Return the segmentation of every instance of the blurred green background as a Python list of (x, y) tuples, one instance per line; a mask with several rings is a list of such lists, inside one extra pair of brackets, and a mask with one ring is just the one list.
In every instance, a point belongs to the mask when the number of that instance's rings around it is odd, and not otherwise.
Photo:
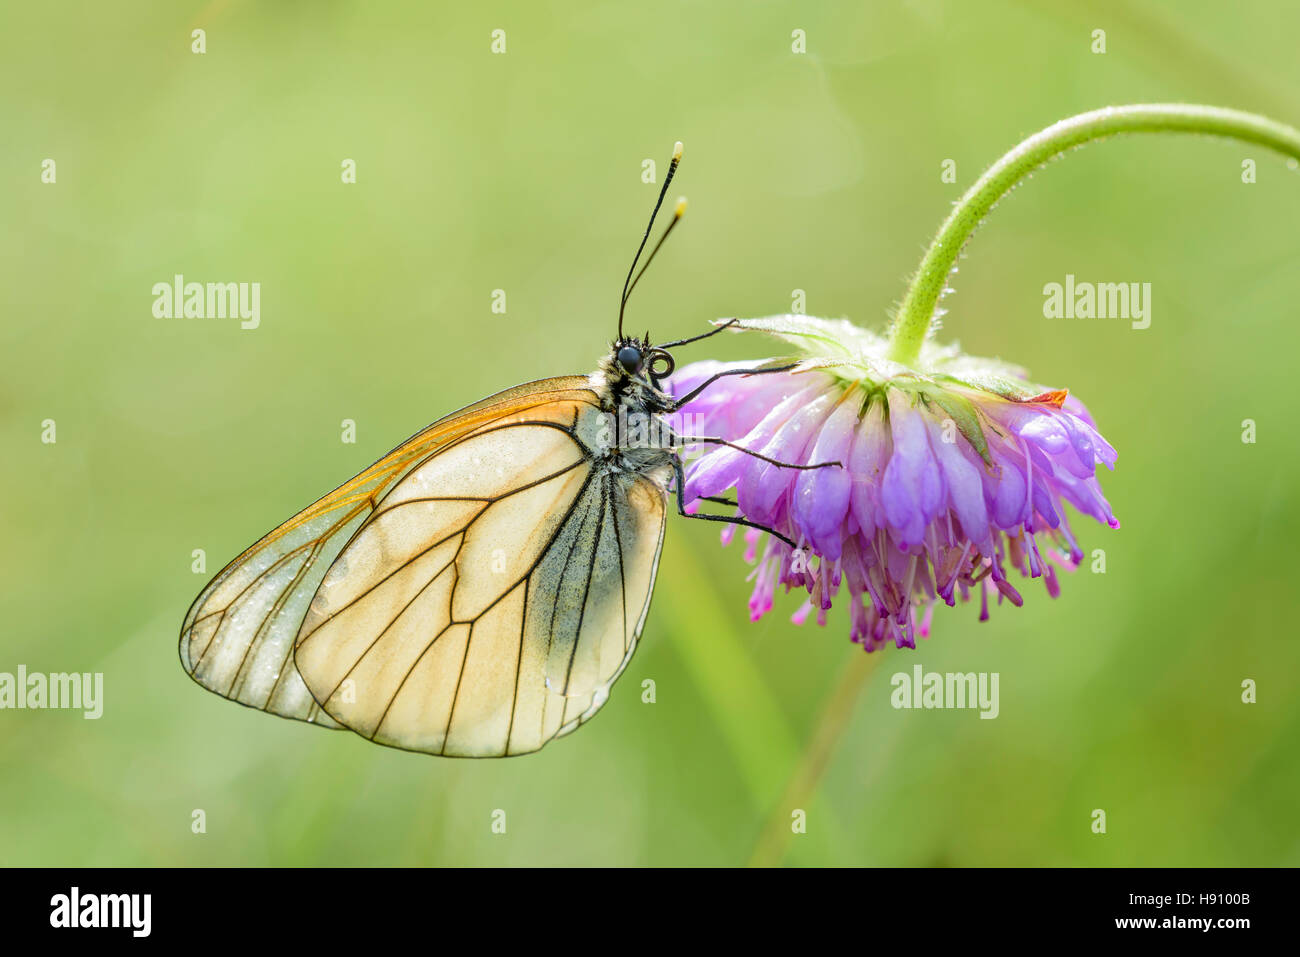
[[(745, 566), (703, 523), (672, 522), (643, 646), (597, 720), (532, 757), (472, 763), (402, 753), (244, 709), (196, 687), (178, 665), (175, 642), (186, 608), (210, 575), (254, 539), (436, 417), (518, 381), (589, 370), (613, 332), (617, 294), (656, 187), (641, 182), (643, 159), (663, 164), (675, 138), (687, 144), (679, 185), (692, 210), (629, 306), (630, 324), (664, 339), (700, 332), (711, 317), (780, 313), (805, 289), (808, 311), (879, 327), (951, 201), (1009, 146), (1051, 121), (1111, 102), (1186, 100), (1236, 106), (1300, 123), (1299, 11), (1268, 3), (887, 2), (883, 3), (513, 3), (466, 11), (445, 4), (212, 2), (6, 4), (0, 31), (3, 514), (0, 671), (104, 671), (106, 713), (0, 711), (0, 862), (7, 864), (736, 864), (748, 861), (854, 648), (841, 610), (826, 629), (790, 624), (793, 596), (757, 626), (747, 622)], [(786, 861), (798, 865), (1294, 865), (1300, 862), (1300, 707), (1293, 565), (1300, 512), (1295, 422), (1300, 176), (1275, 157), (1225, 141), (1164, 137), (1098, 144), (1054, 164), (996, 210), (964, 259), (944, 331), (975, 354), (1004, 356), (1084, 398), (1121, 459), (1102, 484), (1124, 526), (1114, 532), (1076, 521), (1086, 549), (1105, 548), (1108, 572), (1066, 575), (1059, 601), (1028, 583), (1024, 610), (937, 609), (933, 637), (916, 651), (880, 653)], [(891, 709), (889, 677), (919, 661), (929, 670), (1000, 672), (1002, 715)], [(260, 281), (261, 328), (245, 332), (232, 320), (154, 319), (151, 286), (178, 273), (197, 281)], [(1042, 318), (1042, 286), (1065, 277), (1153, 283), (1153, 324)], [(735, 358), (779, 351), (760, 338), (732, 336), (677, 356)], [(1240, 702), (1243, 679), (1258, 681), (1258, 704)], [(191, 572), (193, 549), (206, 549), (208, 576)], [(343, 159), (357, 161), (357, 184), (340, 183)], [(1091, 833), (1092, 809), (1107, 811), (1107, 834)], [(57, 421), (57, 444), (40, 442), (42, 420)], [(340, 442), (341, 420), (356, 420), (357, 443)], [(57, 160), (57, 183), (40, 182), (43, 159)], [(492, 290), (507, 290), (507, 314), (491, 312)], [(1257, 183), (1241, 183), (1244, 158), (1258, 161)], [(190, 832), (194, 808), (207, 812), (207, 834)], [(507, 834), (490, 832), (493, 810), (507, 811)], [(191, 53), (193, 29), (206, 29), (207, 53)], [(1240, 441), (1245, 418), (1257, 421), (1258, 443)], [(1107, 53), (1092, 54), (1092, 30), (1106, 30)], [(657, 682), (657, 703), (641, 702), (643, 679)], [(506, 30), (506, 54), (489, 51), (496, 28)], [(807, 54), (792, 53), (792, 31), (806, 31)], [(943, 160), (956, 161), (957, 183), (941, 182)]]

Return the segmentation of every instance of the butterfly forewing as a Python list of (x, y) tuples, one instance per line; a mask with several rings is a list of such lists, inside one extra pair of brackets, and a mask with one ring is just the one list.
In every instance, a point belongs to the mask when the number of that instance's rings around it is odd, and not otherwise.
[(585, 400), (558, 400), (481, 427), (406, 474), (359, 529), (322, 581), (297, 640), (296, 664), (312, 694), (334, 718), (372, 740), (407, 749), (460, 756), (497, 756), (531, 752), (595, 714), (635, 647), (652, 588), (664, 526), (666, 473), (636, 474), (612, 470), (596, 459), (580, 437), (596, 433), (600, 409), (592, 396)]
[(595, 400), (584, 377), (563, 377), (523, 385), (496, 395), (433, 423), (366, 470), (262, 538), (214, 577), (192, 605), (181, 632), (180, 655), (186, 670), (202, 685), (233, 700), (281, 715), (337, 728), (312, 697), (293, 664), (294, 645), (318, 587), (346, 545), (404, 478), (433, 456), (448, 453), (469, 436), (530, 414), (532, 410), (565, 403), (586, 407)]

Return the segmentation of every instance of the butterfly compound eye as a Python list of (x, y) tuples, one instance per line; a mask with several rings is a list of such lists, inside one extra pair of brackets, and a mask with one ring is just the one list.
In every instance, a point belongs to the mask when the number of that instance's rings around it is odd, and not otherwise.
[(642, 354), (640, 350), (632, 346), (624, 346), (617, 351), (617, 360), (624, 368), (627, 372), (635, 374), (639, 372), (642, 361)]

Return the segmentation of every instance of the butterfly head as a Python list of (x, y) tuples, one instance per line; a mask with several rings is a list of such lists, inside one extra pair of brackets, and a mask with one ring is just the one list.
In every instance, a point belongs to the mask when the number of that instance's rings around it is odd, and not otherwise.
[(675, 366), (672, 355), (666, 349), (651, 346), (648, 332), (644, 338), (622, 337), (611, 344), (611, 351), (603, 366), (606, 380), (616, 393), (627, 391), (635, 385), (649, 385), (657, 389), (661, 381), (671, 375)]

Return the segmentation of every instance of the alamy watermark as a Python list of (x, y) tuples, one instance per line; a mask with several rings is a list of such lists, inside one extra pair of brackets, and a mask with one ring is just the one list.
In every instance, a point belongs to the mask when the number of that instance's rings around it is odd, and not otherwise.
[(148, 937), (151, 932), (151, 895), (147, 893), (109, 894), (82, 893), (79, 887), (73, 886), (68, 894), (57, 894), (51, 897), (50, 926), (54, 928), (129, 928), (135, 938)]
[(1125, 282), (1094, 283), (1085, 281), (1077, 282), (1073, 274), (1067, 274), (1064, 283), (1050, 282), (1043, 287), (1044, 302), (1043, 311), (1044, 318), (1089, 319), (1103, 319), (1114, 318), (1130, 320), (1132, 329), (1147, 329), (1151, 323), (1151, 283)]
[(182, 274), (175, 274), (172, 281), (155, 283), (152, 288), (153, 301), (152, 314), (157, 318), (175, 319), (182, 318), (213, 319), (239, 318), (242, 329), (256, 329), (260, 324), (260, 282), (186, 282)]
[(615, 448), (622, 450), (683, 448), (682, 459), (687, 460), (708, 450), (704, 445), (692, 443), (692, 439), (702, 436), (705, 416), (698, 413), (669, 412), (657, 413), (630, 412), (620, 408), (617, 413), (611, 412), (601, 414), (587, 439), (590, 447), (606, 452)]
[(26, 665), (19, 665), (16, 673), (0, 672), (0, 709), (35, 709), (82, 710), (85, 719), (99, 719), (103, 712), (103, 673), (56, 673), (28, 672)]
[(890, 680), (894, 690), (891, 695), (891, 705), (896, 709), (979, 709), (981, 719), (994, 719), (1000, 713), (999, 696), (999, 673), (951, 673), (925, 672), (921, 664), (916, 664), (911, 674), (904, 672), (895, 673)]

